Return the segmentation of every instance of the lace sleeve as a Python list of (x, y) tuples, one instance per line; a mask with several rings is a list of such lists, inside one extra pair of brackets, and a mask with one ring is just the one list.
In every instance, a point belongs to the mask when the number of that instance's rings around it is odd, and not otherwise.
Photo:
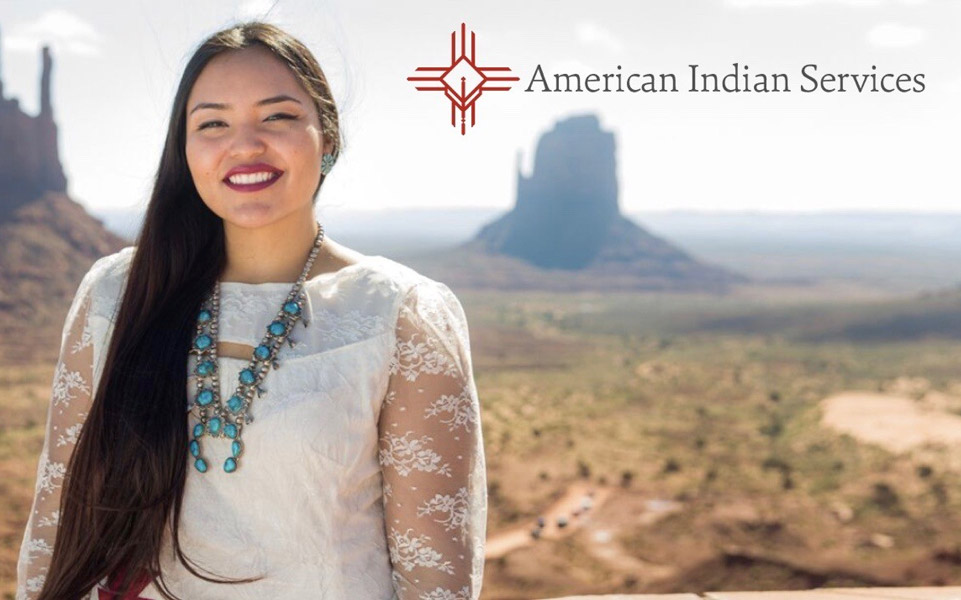
[(480, 594), (483, 573), (487, 509), (486, 473), (478, 398), (472, 372), (467, 323), (461, 304), (446, 285), (432, 280), (414, 285), (400, 302), (388, 389), (379, 419), (379, 461), (382, 468), (386, 533), (395, 593), (400, 600), (476, 600)]
[(35, 598), (41, 590), (52, 555), (59, 521), (59, 508), (61, 489), (66, 468), (92, 400), (94, 347), (89, 321), (93, 274), (93, 267), (83, 279), (68, 312), (62, 333), (60, 355), (55, 369), (47, 418), (45, 439), (38, 463), (34, 498), (22, 542), (17, 567), (17, 600), (27, 600)]

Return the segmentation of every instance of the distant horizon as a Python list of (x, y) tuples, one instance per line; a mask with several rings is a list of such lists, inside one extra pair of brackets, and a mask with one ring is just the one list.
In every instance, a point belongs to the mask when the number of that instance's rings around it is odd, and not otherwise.
[[(843, 216), (877, 215), (900, 216), (946, 216), (961, 217), (961, 207), (955, 211), (939, 209), (925, 210), (850, 208), (826, 209), (805, 211), (794, 209), (689, 209), (685, 208), (663, 209), (625, 210), (621, 207), (621, 214), (629, 215), (644, 214), (686, 214), (709, 215), (750, 215), (773, 216), (816, 216), (820, 215)], [(321, 198), (316, 209), (330, 211), (368, 213), (388, 212), (449, 211), (487, 211), (491, 212), (512, 210), (513, 206), (503, 208), (479, 205), (455, 206), (361, 207), (324, 206)], [(142, 208), (126, 207), (91, 207), (84, 203), (80, 202), (91, 214), (106, 213), (127, 213), (144, 210)]]
[[(868, 211), (841, 211), (810, 213), (743, 211), (676, 211), (628, 212), (622, 214), (649, 232), (702, 260), (763, 278), (783, 278), (787, 272), (793, 278), (853, 278), (886, 292), (911, 293), (954, 287), (959, 281), (955, 264), (961, 255), (961, 213), (919, 213)], [(356, 209), (339, 207), (317, 214), (331, 236), (362, 253), (395, 257), (403, 261), (408, 257), (428, 256), (473, 239), (483, 226), (497, 219), (505, 211), (486, 207)], [(134, 244), (143, 213), (119, 209), (90, 210), (107, 228)]]

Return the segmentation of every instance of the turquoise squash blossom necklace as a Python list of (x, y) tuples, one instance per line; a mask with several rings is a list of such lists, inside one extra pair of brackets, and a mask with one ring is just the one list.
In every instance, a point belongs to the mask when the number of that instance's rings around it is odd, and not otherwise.
[(250, 364), (238, 374), (239, 384), (226, 403), (222, 403), (217, 353), (220, 289), (219, 279), (211, 294), (203, 304), (197, 318), (196, 333), (190, 353), (197, 355), (195, 370), (197, 390), (196, 397), (187, 410), (198, 409), (198, 422), (193, 429), (193, 437), (188, 444), (188, 450), (194, 458), (194, 467), (201, 473), (207, 473), (208, 464), (201, 454), (200, 440), (204, 435), (232, 439), (230, 456), (225, 460), (223, 467), (226, 473), (236, 472), (243, 449), (242, 433), (245, 425), (254, 422), (249, 410), (255, 393), (259, 398), (265, 391), (260, 385), (272, 367), (279, 368), (277, 354), (286, 341), (292, 348), (297, 342), (289, 337), (299, 319), (306, 327), (309, 321), (303, 317), (306, 299), (302, 289), (324, 239), (324, 227), (317, 221), (318, 232), (302, 273), (291, 289), (276, 317), (266, 328), (266, 335), (255, 349)]

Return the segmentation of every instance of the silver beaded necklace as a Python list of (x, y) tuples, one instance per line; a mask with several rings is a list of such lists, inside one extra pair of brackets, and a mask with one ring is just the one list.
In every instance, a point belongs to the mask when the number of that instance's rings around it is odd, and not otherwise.
[(278, 368), (277, 354), (285, 341), (292, 347), (297, 343), (289, 336), (299, 319), (307, 327), (308, 319), (302, 319), (306, 300), (302, 288), (324, 240), (324, 227), (317, 221), (318, 232), (302, 273), (293, 286), (275, 318), (266, 328), (267, 332), (260, 344), (254, 349), (251, 363), (238, 374), (239, 384), (225, 404), (221, 398), (217, 350), (220, 290), (219, 280), (198, 314), (195, 337), (190, 353), (197, 355), (195, 370), (197, 391), (195, 399), (188, 407), (188, 411), (198, 408), (198, 422), (193, 429), (193, 438), (189, 441), (188, 450), (194, 458), (194, 467), (201, 473), (207, 472), (208, 464), (201, 454), (200, 439), (205, 435), (232, 439), (230, 456), (225, 460), (223, 467), (226, 473), (235, 472), (244, 447), (242, 436), (244, 426), (254, 421), (249, 409), (256, 392), (258, 398), (266, 392), (260, 385), (271, 368)]

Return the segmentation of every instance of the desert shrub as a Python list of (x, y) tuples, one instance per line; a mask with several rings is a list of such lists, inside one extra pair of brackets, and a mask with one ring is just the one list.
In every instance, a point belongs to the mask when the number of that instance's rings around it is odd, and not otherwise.
[(764, 435), (773, 439), (780, 436), (783, 432), (783, 423), (780, 417), (776, 416), (771, 416), (771, 419), (767, 425), (763, 425), (759, 428), (759, 432)]
[(671, 473), (680, 471), (681, 467), (678, 461), (674, 458), (670, 456), (665, 462), (662, 468), (662, 473)]
[(899, 496), (892, 486), (884, 482), (876, 482), (872, 488), (872, 493), (870, 501), (876, 506), (883, 511), (894, 514), (898, 514), (903, 512)]
[(711, 467), (704, 475), (704, 483), (710, 483), (717, 479), (718, 472), (715, 467)]

